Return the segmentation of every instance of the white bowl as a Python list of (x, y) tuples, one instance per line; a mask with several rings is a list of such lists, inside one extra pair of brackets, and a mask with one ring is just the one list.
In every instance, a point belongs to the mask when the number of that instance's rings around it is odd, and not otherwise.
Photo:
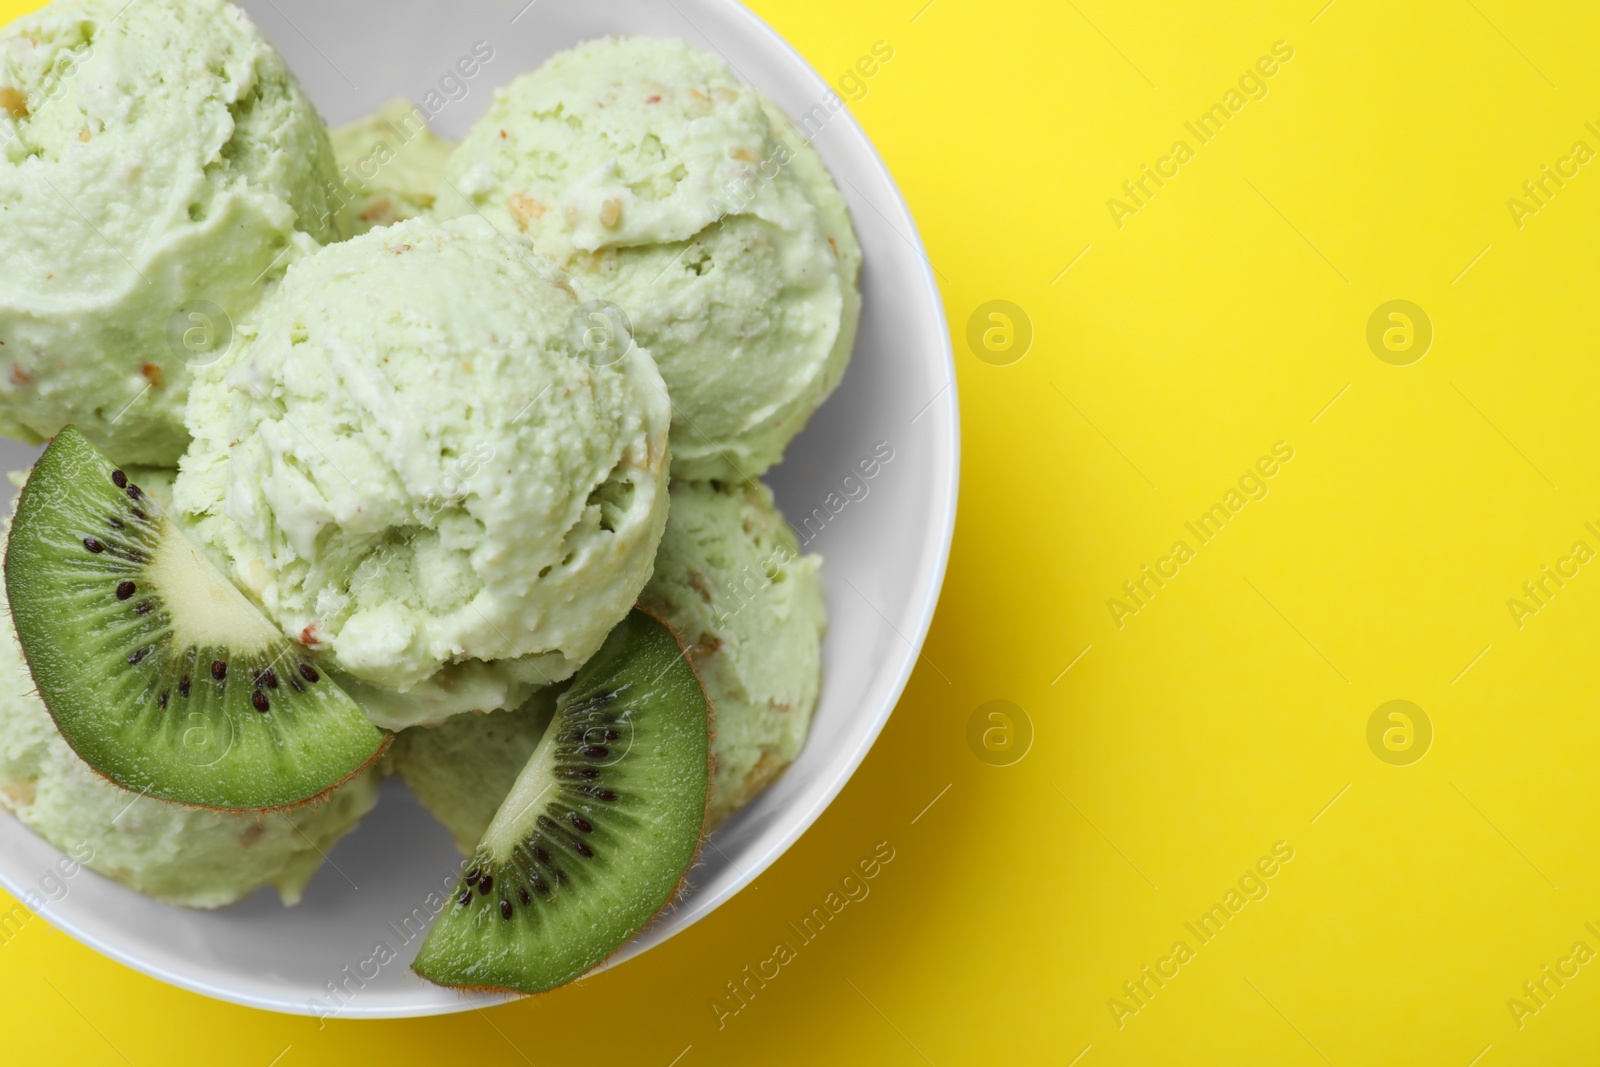
[[(868, 139), (824, 80), (770, 28), (733, 0), (347, 0), (243, 0), (334, 124), (356, 119), (397, 95), (419, 102), (479, 40), (491, 44), (495, 57), (432, 120), (438, 133), (458, 138), (487, 105), (493, 89), (580, 40), (607, 34), (677, 36), (716, 50), (795, 118), (810, 112), (815, 142), (850, 202), (865, 254), (865, 316), (853, 364), (844, 382), (770, 478), (785, 514), (823, 556), (831, 617), (820, 706), (804, 754), (775, 785), (716, 833), (685, 899), (609, 962), (614, 966), (679, 932), (731, 897), (775, 861), (818, 817), (858, 766), (889, 716), (915, 664), (938, 598), (953, 530), (958, 476), (958, 419), (952, 354), (939, 293), (907, 206)], [(298, 907), (285, 910), (270, 890), (218, 913), (191, 912), (152, 901), (85, 870), (68, 880), (50, 879), (59, 854), (9, 817), (0, 816), (0, 883), (17, 898), (44, 899), (42, 917), (78, 940), (140, 971), (190, 990), (237, 1003), (291, 1013), (373, 1018), (444, 1014), (499, 1001), (432, 987), (407, 970), (422, 940), (407, 922), (431, 891), (448, 894), (460, 861), (443, 830), (392, 780), (372, 817), (335, 849)], [(862, 480), (856, 465), (886, 446), (894, 454), (872, 481)], [(0, 441), (4, 469), (27, 466), (36, 450)], [(390, 963), (372, 962), (380, 941), (397, 953)]]

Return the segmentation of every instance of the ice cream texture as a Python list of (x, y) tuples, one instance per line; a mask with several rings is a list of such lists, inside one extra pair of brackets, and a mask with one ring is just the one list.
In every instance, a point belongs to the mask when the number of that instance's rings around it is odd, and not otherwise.
[[(651, 580), (640, 601), (679, 631), (713, 707), (712, 776), (707, 824), (717, 826), (771, 784), (802, 750), (818, 698), (826, 611), (818, 556), (801, 556), (796, 539), (775, 508), (770, 491), (761, 485), (673, 482), (671, 509)], [(415, 796), (449, 830), (464, 855), (470, 855), (541, 738), (554, 706), (555, 690), (545, 690), (519, 711), (456, 718), (440, 728), (408, 730), (395, 739), (393, 762)]]
[(27, 671), (8, 611), (0, 611), (0, 806), (10, 810), (29, 829), (84, 865), (145, 895), (187, 907), (216, 908), (239, 901), (264, 885), (274, 886), (286, 904), (295, 904), (336, 841), (354, 829), (378, 800), (378, 775), (368, 769), (314, 807), (279, 813), (226, 813), (182, 807), (123, 790), (102, 778), (78, 758), (58, 732)]
[(794, 533), (777, 510), (770, 489), (759, 483), (673, 482), (668, 529), (657, 554), (654, 573), (639, 601), (678, 630), (714, 708), (713, 774), (708, 820), (714, 826), (754, 798), (797, 758), (805, 741), (820, 693), (822, 640), (827, 627), (820, 556), (802, 556)]
[(518, 706), (536, 688), (571, 675), (629, 610), (647, 579), (666, 518), (669, 410), (659, 375), (646, 349), (619, 345), (616, 358), (594, 361), (581, 342), (581, 298), (526, 247), (476, 217), (444, 222), (416, 218), (327, 248), (293, 266), (228, 359), (198, 373), (187, 414), (195, 438), (175, 484), (175, 503), (196, 537), (288, 635), (330, 655), (376, 723), (390, 729), (441, 721), (454, 713)]
[(673, 402), (673, 472), (679, 478), (752, 478), (780, 460), (787, 445), (838, 383), (848, 362), (859, 317), (860, 254), (844, 203), (816, 154), (781, 115), (715, 57), (683, 42), (636, 37), (595, 40), (563, 53), (503, 89), (448, 162), (438, 210), (444, 215), (480, 212), (504, 229), (526, 232), (541, 252), (629, 317), (635, 338), (652, 350)]
[(0, 274), (0, 433), (35, 443), (74, 423), (118, 462), (175, 465), (189, 438), (183, 420), (191, 367), (214, 357), (289, 263), (337, 234), (325, 194), (335, 175), (332, 151), (318, 114), (277, 54), (240, 9), (225, 0), (59, 0), (0, 29)]
[(339, 173), (334, 199), (341, 202), (342, 229), (353, 237), (377, 227), (428, 214), (433, 208), (444, 165), (455, 145), (435, 135), (428, 127), (420, 109), (405, 100), (394, 100), (367, 117), (332, 129), (330, 135)]

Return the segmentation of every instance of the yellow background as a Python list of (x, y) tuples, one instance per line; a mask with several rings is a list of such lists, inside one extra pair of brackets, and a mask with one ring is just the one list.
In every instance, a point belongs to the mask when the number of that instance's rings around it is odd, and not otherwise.
[[(0, 951), (0, 1061), (300, 1065), (374, 1062), (936, 1064), (1568, 1064), (1600, 1055), (1600, 963), (1590, 962), (1519, 1028), (1506, 1002), (1600, 927), (1598, 563), (1590, 563), (1519, 629), (1506, 602), (1600, 523), (1596, 351), (1600, 162), (1590, 162), (1520, 229), (1506, 202), (1581, 139), (1600, 151), (1600, 21), (1583, 5), (1474, 0), (1157, 3), (876, 0), (758, 0), (753, 6), (832, 79), (883, 40), (896, 51), (854, 107), (909, 197), (940, 278), (956, 342), (965, 435), (963, 500), (950, 574), (923, 664), (870, 758), (816, 827), (753, 887), (662, 949), (576, 987), (486, 1013), (380, 1024), (280, 1018), (184, 994), (103, 959), (37, 921)], [(711, 1004), (883, 840), (896, 858), (751, 1004), (719, 1030)], [(1024, 308), (1037, 334), (1030, 352), (1009, 367), (981, 362), (962, 340), (974, 309), (999, 298)], [(1436, 331), (1425, 359), (1404, 368), (1380, 361), (1365, 341), (1368, 316), (1391, 298), (1420, 304)], [(1415, 701), (1433, 724), (1432, 750), (1409, 767), (1383, 763), (1367, 745), (1368, 717), (1390, 699)], [(1019, 763), (989, 766), (967, 744), (973, 710), (999, 698), (1024, 708), (1035, 738)], [(1295, 458), (1204, 548), (1184, 530), (1280, 440)], [(1185, 129), (1280, 40), (1294, 58), (1203, 148)], [(1185, 930), (1280, 840), (1295, 853), (1209, 945)], [(1196, 155), (1119, 230), (1105, 202), (1182, 137)], [(1197, 555), (1120, 630), (1106, 602), (1182, 538)], [(1182, 938), (1196, 955), (1120, 1029), (1106, 1003)]]

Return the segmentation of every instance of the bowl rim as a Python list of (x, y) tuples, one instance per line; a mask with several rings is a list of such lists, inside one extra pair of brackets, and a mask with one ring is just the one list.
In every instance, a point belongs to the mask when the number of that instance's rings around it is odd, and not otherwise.
[[(739, 876), (713, 892), (692, 897), (692, 906), (658, 938), (643, 944), (630, 942), (584, 977), (601, 973), (679, 935), (749, 886), (814, 825), (860, 767), (904, 694), (928, 636), (944, 583), (952, 550), (959, 497), (961, 442), (959, 391), (951, 334), (942, 296), (918, 226), (904, 195), (878, 149), (847, 104), (839, 113), (892, 198), (884, 207), (906, 228), (905, 237), (919, 260), (920, 281), (937, 314), (931, 326), (938, 349), (926, 358), (941, 361), (947, 381), (927, 410), (939, 404), (948, 414), (947, 469), (935, 470), (931, 479), (942, 500), (930, 513), (937, 534), (919, 598), (910, 598), (907, 609), (915, 608), (914, 623), (904, 635), (906, 650), (871, 724), (852, 753), (835, 761), (825, 784), (805, 810), (786, 819), (786, 830), (767, 847), (741, 866)], [(286, 1015), (316, 1017), (305, 1002), (266, 996), (173, 970), (145, 956), (105, 940), (46, 904), (34, 913), (85, 946), (136, 971), (182, 989), (217, 1000)], [(454, 994), (433, 1004), (346, 1004), (338, 1013), (338, 1019), (394, 1019), (448, 1015), (526, 999), (516, 994)], [(829, 84), (793, 44), (740, 0), (705, 0), (720, 5), (784, 53), (822, 90), (830, 90)], [(0, 867), (0, 885), (21, 902), (29, 890)]]

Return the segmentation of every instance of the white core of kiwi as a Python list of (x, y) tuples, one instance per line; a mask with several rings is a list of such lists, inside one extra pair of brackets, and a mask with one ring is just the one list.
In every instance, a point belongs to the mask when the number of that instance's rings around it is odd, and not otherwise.
[(147, 568), (151, 581), (168, 604), (172, 630), (172, 649), (226, 647), (239, 654), (263, 651), (282, 638), (261, 613), (169, 520)]

